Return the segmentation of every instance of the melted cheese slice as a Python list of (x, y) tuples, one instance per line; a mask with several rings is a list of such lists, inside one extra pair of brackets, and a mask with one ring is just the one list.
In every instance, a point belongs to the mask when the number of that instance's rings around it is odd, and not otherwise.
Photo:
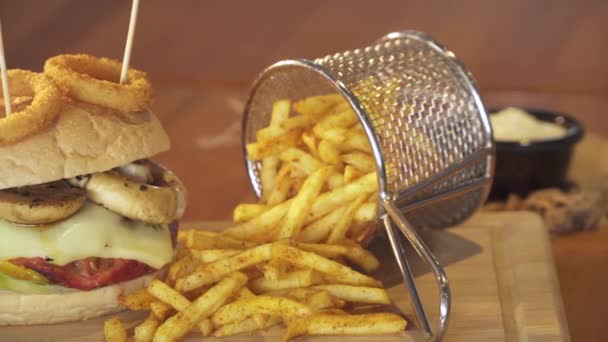
[(0, 260), (4, 260), (21, 257), (36, 257), (51, 258), (53, 263), (57, 265), (64, 265), (71, 262), (89, 257), (134, 259), (159, 270), (173, 259), (173, 249), (170, 234), (166, 228), (141, 222), (130, 221), (100, 206), (86, 202), (78, 212), (68, 219), (42, 227), (33, 227), (23, 226), (0, 220)]

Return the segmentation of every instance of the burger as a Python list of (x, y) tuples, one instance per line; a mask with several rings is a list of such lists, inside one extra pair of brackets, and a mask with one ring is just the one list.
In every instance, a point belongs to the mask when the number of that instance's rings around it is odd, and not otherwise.
[(125, 82), (119, 82), (121, 65), (118, 61), (86, 55), (60, 55), (46, 61), (43, 73), (9, 69), (8, 78), (12, 101), (12, 113), (0, 119), (0, 325), (44, 324), (86, 319), (121, 310), (119, 296), (145, 287), (173, 259), (178, 222), (184, 213), (186, 195), (183, 185), (171, 171), (147, 158), (169, 149), (169, 139), (156, 116), (148, 109), (152, 91), (145, 73), (129, 68)]

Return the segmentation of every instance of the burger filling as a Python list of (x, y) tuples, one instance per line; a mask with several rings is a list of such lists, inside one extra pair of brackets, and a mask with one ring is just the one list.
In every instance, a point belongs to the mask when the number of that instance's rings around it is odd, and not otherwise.
[[(96, 173), (70, 182), (68, 196), (57, 195), (66, 187), (67, 181), (54, 182), (38, 191), (30, 191), (25, 187), (0, 191), (0, 282), (0, 289), (28, 293), (45, 293), (61, 291), (66, 288), (81, 290), (90, 290), (137, 278), (166, 266), (173, 258), (178, 219), (183, 211), (181, 189), (169, 185), (162, 172), (145, 172), (146, 161), (108, 171), (113, 176), (107, 179), (100, 176), (95, 189), (98, 193), (91, 193), (83, 179), (96, 179)], [(31, 224), (28, 220), (47, 220), (61, 214), (69, 204), (74, 212), (59, 220), (51, 222)], [(73, 189), (82, 189), (86, 197), (75, 211), (73, 207), (77, 199)], [(117, 209), (107, 200), (116, 197), (114, 201), (125, 203)], [(53, 202), (44, 196), (45, 192), (54, 192)], [(134, 176), (125, 174), (124, 169), (138, 173)], [(164, 207), (169, 207), (173, 212), (167, 213)], [(148, 192), (145, 196), (138, 193)]]

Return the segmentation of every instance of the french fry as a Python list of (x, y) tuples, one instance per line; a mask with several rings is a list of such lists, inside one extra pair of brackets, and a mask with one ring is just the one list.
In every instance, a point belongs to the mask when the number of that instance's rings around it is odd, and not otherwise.
[(246, 267), (252, 266), (271, 258), (271, 249), (274, 244), (265, 244), (249, 249), (243, 251), (239, 253), (223, 259), (218, 260), (212, 263), (201, 265), (198, 270), (186, 277), (178, 279), (176, 285), (176, 289), (183, 291), (189, 291), (211, 283), (215, 282), (232, 273), (240, 270)]
[(297, 241), (310, 242), (319, 242), (324, 241), (330, 233), (332, 229), (336, 226), (347, 209), (348, 207), (344, 206), (337, 209), (322, 217), (316, 221), (309, 224), (308, 226), (304, 227), (297, 237)]
[(310, 154), (298, 148), (288, 148), (279, 154), (279, 158), (284, 162), (290, 162), (307, 175), (311, 174), (318, 169), (324, 166), (323, 162), (317, 159)]
[(347, 135), (346, 139), (343, 143), (339, 145), (340, 149), (345, 152), (356, 151), (366, 152), (371, 154), (372, 150), (371, 146), (367, 137), (364, 133), (353, 133)]
[(340, 113), (334, 114), (336, 115), (326, 116), (316, 124), (313, 127), (313, 131), (316, 136), (323, 139), (324, 132), (329, 129), (338, 128), (347, 128), (359, 122), (357, 117), (352, 109), (349, 108)]
[(283, 274), (282, 276), (275, 280), (269, 280), (263, 277), (253, 280), (249, 285), (252, 291), (258, 294), (275, 290), (279, 290), (293, 288), (307, 287), (320, 282), (320, 278), (318, 274), (309, 268), (304, 270), (299, 270)]
[(379, 334), (389, 334), (404, 331), (407, 324), (405, 320), (397, 315), (389, 313), (376, 313), (355, 315), (333, 314), (318, 313), (304, 318), (292, 320), (288, 326), (287, 332), (282, 341), (288, 341), (296, 337), (303, 335), (356, 335)]
[(149, 293), (158, 299), (168, 304), (178, 311), (182, 311), (192, 303), (180, 293), (165, 283), (159, 280), (154, 280), (148, 285), (147, 289), (148, 293)]
[(251, 298), (257, 296), (246, 286), (244, 286), (236, 295), (234, 298), (234, 302), (235, 301), (243, 299)]
[(329, 292), (325, 291), (321, 291), (307, 298), (306, 303), (311, 309), (316, 311), (329, 308), (333, 308), (334, 304), (332, 297)]
[(280, 100), (274, 101), (271, 113), (270, 126), (280, 126), (281, 123), (289, 117), (290, 113), (291, 105), (291, 101), (287, 99)]
[(156, 330), (160, 324), (160, 320), (153, 314), (150, 314), (145, 320), (134, 328), (134, 342), (149, 342), (153, 341), (154, 333), (155, 335)]
[(221, 326), (213, 332), (213, 337), (225, 337), (247, 332), (266, 329), (277, 324), (281, 323), (282, 319), (280, 316), (271, 316), (264, 322), (266, 323), (262, 324), (258, 321), (252, 317), (247, 318), (243, 320)]
[[(262, 200), (267, 201), (271, 191), (275, 185), (275, 181), (277, 174), (278, 170), (279, 162), (278, 156), (270, 156), (262, 159), (262, 164), (260, 172), (260, 180), (262, 184)], [(235, 219), (236, 222), (243, 222), (238, 220)], [(236, 208), (235, 210), (235, 217), (236, 215)]]
[(194, 301), (192, 304), (182, 311), (171, 317), (158, 327), (153, 340), (157, 342), (170, 341), (174, 341), (182, 337), (187, 333), (202, 319), (209, 316), (225, 303), (231, 297), (245, 285), (247, 281), (247, 276), (239, 272), (235, 272), (228, 277), (222, 280)]
[(304, 99), (296, 102), (293, 105), (294, 110), (303, 115), (309, 117), (313, 121), (317, 121), (327, 114), (331, 109), (335, 107), (341, 103), (345, 102), (342, 96), (338, 94), (331, 94), (327, 95), (322, 95), (310, 97)]
[(256, 242), (263, 242), (258, 238), (269, 232), (274, 233), (274, 229), (278, 224), (287, 212), (293, 200), (289, 200), (270, 208), (265, 212), (247, 222), (236, 225), (223, 230), (222, 235), (224, 235), (232, 237), (245, 239)]
[(153, 302), (157, 300), (147, 292), (146, 289), (141, 289), (127, 294), (123, 294), (119, 295), (118, 300), (120, 304), (133, 311), (149, 310), (151, 302)]
[(355, 243), (350, 243), (346, 245), (318, 244), (314, 243), (292, 242), (293, 247), (295, 247), (299, 249), (317, 254), (326, 258), (334, 258), (338, 256), (344, 256), (352, 262), (367, 272), (372, 272), (378, 268), (380, 264), (377, 258), (370, 252)]
[(343, 167), (343, 163), (341, 159), (339, 151), (334, 144), (325, 139), (320, 141), (318, 148), (319, 157), (322, 161), (339, 169)]
[(346, 266), (342, 265), (338, 263), (310, 252), (306, 252), (293, 247), (282, 244), (272, 244), (271, 254), (273, 259), (279, 259), (293, 264), (302, 268), (309, 268), (327, 274), (331, 275), (339, 279), (340, 283), (365, 286), (380, 287), (381, 283), (375, 279), (355, 271)]
[(215, 326), (219, 326), (243, 320), (243, 319), (257, 313), (261, 313), (269, 315), (278, 315), (285, 319), (289, 319), (308, 315), (312, 312), (310, 308), (304, 304), (285, 298), (261, 295), (252, 298), (236, 301), (228, 304), (220, 308), (212, 315), (211, 320)]
[(122, 324), (122, 320), (118, 317), (114, 317), (105, 321), (104, 326), (104, 334), (107, 342), (127, 342), (127, 334), (126, 330)]
[(285, 130), (290, 130), (298, 128), (306, 128), (312, 125), (313, 122), (310, 117), (304, 116), (296, 116), (288, 118), (280, 123), (280, 127)]
[(331, 211), (353, 200), (363, 193), (371, 193), (377, 191), (378, 186), (376, 173), (372, 172), (359, 178), (353, 182), (344, 185), (343, 187), (327, 192), (321, 194), (315, 199), (305, 223), (305, 225), (321, 217)]
[(198, 260), (191, 255), (188, 255), (174, 262), (169, 268), (167, 276), (167, 280), (172, 284), (180, 277), (182, 277), (191, 273), (197, 268), (200, 263)]
[(284, 164), (277, 175), (275, 185), (271, 191), (267, 202), (269, 206), (273, 206), (283, 202), (286, 200), (290, 189), (294, 182), (294, 180), (291, 176), (291, 172), (293, 171), (294, 167), (290, 164)]
[(160, 321), (166, 319), (173, 310), (173, 308), (168, 304), (162, 301), (158, 300), (150, 304), (150, 309), (154, 316)]
[(329, 284), (325, 285), (316, 285), (312, 287), (315, 289), (327, 291), (330, 295), (349, 302), (369, 304), (390, 304), (390, 299), (386, 291), (381, 288), (356, 286), (339, 284)]
[(258, 141), (254, 143), (250, 143), (246, 145), (247, 156), (252, 160), (262, 160), (262, 159), (270, 156), (277, 155), (282, 152), (291, 147), (295, 147), (297, 144), (302, 132), (302, 129), (295, 129), (286, 132), (278, 136), (263, 140)]
[(344, 181), (345, 183), (349, 183), (363, 175), (363, 173), (356, 168), (351, 165), (346, 165), (344, 168)]
[(289, 267), (287, 263), (282, 262), (278, 260), (270, 260), (263, 266), (264, 274), (264, 278), (268, 280), (278, 280), (280, 276), (288, 271)]
[(187, 236), (185, 245), (189, 248), (201, 250), (208, 249), (245, 248), (255, 246), (255, 243), (242, 240), (232, 237), (217, 233), (192, 229), (187, 231)]
[(200, 261), (203, 263), (211, 263), (216, 261), (222, 259), (226, 258), (241, 252), (243, 250), (235, 249), (209, 249), (205, 250), (191, 250), (192, 258)]
[(207, 337), (211, 335), (213, 331), (214, 327), (212, 323), (209, 319), (205, 318), (201, 320), (196, 324), (197, 329), (199, 330), (203, 337)]
[(348, 230), (351, 225), (355, 211), (367, 200), (368, 194), (362, 194), (354, 201), (348, 205), (343, 215), (335, 226), (331, 231), (326, 243), (332, 244), (336, 244), (342, 241), (345, 237)]
[(333, 172), (329, 177), (327, 181), (328, 186), (329, 190), (334, 190), (343, 186), (344, 186), (345, 180), (344, 182), (345, 179), (342, 174), (341, 174), (337, 172)]
[(239, 223), (248, 221), (252, 219), (267, 210), (267, 206), (263, 204), (257, 204), (243, 203), (245, 204), (240, 204), (236, 206), (233, 212), (233, 221)]
[(290, 207), (280, 228), (278, 235), (279, 239), (289, 238), (298, 234), (302, 226), (314, 199), (318, 196), (326, 180), (332, 171), (331, 167), (324, 167), (319, 169), (309, 176), (294, 199)]
[(360, 206), (355, 213), (353, 219), (355, 222), (362, 223), (367, 223), (372, 222), (376, 220), (377, 214), (377, 208), (378, 204), (375, 200), (377, 196), (370, 196), (375, 201), (365, 203)]
[(373, 172), (376, 168), (375, 161), (371, 155), (367, 153), (358, 151), (354, 151), (341, 156), (342, 161), (348, 164), (353, 166), (359, 170), (365, 173)]
[(302, 141), (307, 148), (310, 154), (314, 157), (318, 157), (317, 140), (314, 134), (308, 132), (304, 132), (301, 137)]
[(282, 135), (286, 135), (287, 131), (278, 126), (270, 126), (263, 128), (256, 132), (256, 139), (258, 142), (266, 140), (276, 139), (280, 137)]
[(349, 131), (348, 129), (340, 127), (336, 127), (338, 128), (332, 128), (324, 130), (320, 133), (323, 140), (326, 140), (330, 142), (335, 145), (337, 145), (341, 144), (345, 141)]

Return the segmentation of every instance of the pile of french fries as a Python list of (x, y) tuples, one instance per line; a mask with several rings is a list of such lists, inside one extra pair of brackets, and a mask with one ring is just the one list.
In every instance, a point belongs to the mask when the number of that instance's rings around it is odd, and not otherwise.
[[(368, 141), (354, 112), (340, 95), (329, 94), (312, 97), (293, 103), (289, 99), (274, 102), (269, 126), (257, 131), (257, 142), (246, 145), (249, 157), (261, 163), (259, 174), (263, 192), (259, 204), (239, 204), (234, 211), (234, 224), (220, 232), (193, 230), (180, 231), (177, 255), (163, 280), (155, 280), (145, 289), (120, 297), (121, 303), (129, 309), (150, 311), (149, 317), (134, 328), (134, 341), (176, 341), (194, 330), (205, 336), (222, 337), (265, 329), (283, 323), (287, 328), (283, 340), (287, 341), (302, 335), (356, 335), (397, 333), (405, 329), (406, 321), (396, 314), (378, 312), (378, 307), (390, 304), (390, 299), (381, 282), (365, 274), (379, 268), (379, 260), (363, 246), (373, 232), (376, 215), (377, 185), (374, 161)], [(118, 318), (107, 320), (104, 330), (108, 341), (126, 341), (127, 332)], [(373, 313), (350, 314), (362, 307)]]

